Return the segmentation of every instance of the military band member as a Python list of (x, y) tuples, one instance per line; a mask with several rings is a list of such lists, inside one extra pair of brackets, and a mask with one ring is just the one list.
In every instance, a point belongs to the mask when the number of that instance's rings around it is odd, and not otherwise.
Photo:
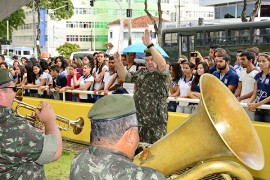
[(108, 179), (113, 180), (165, 180), (165, 177), (158, 171), (147, 167), (143, 167), (133, 164), (132, 160), (136, 149), (139, 143), (139, 135), (138, 133), (140, 126), (137, 121), (134, 101), (132, 97), (124, 95), (110, 95), (102, 98), (97, 101), (90, 110), (88, 116), (91, 121), (91, 132), (90, 147), (83, 150), (78, 154), (77, 154), (72, 163), (70, 174), (70, 179), (73, 180), (87, 179), (98, 180)]
[(60, 133), (55, 120), (55, 114), (51, 106), (45, 102), (41, 102), (42, 108), (41, 110), (35, 110), (35, 112), (38, 117), (44, 123), (44, 134), (31, 125), (24, 119), (20, 117), (16, 117), (12, 108), (12, 104), (16, 94), (16, 88), (9, 70), (5, 69), (0, 69), (0, 146), (0, 179), (26, 179), (28, 180), (45, 179), (43, 164), (57, 160), (61, 156), (62, 150), (62, 141)]

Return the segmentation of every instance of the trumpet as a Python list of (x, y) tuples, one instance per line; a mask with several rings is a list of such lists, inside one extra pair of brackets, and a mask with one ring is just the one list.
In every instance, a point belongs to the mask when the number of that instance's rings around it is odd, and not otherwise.
[[(42, 129), (42, 128), (44, 125), (42, 121), (35, 115), (34, 116), (34, 112), (36, 109), (41, 110), (42, 107), (40, 105), (37, 107), (30, 105), (26, 103), (22, 102), (22, 91), (20, 90), (17, 91), (14, 101), (18, 103), (14, 111), (16, 116), (21, 117), (25, 119), (32, 125), (35, 127)], [(84, 124), (84, 119), (81, 117), (75, 120), (69, 120), (69, 119), (56, 114), (56, 120), (63, 124), (64, 125), (58, 125), (59, 130), (64, 131), (69, 131), (71, 126), (73, 129), (73, 133), (76, 135), (82, 132)], [(28, 114), (24, 116), (19, 113), (19, 108), (24, 108), (29, 110), (33, 112), (32, 116)]]

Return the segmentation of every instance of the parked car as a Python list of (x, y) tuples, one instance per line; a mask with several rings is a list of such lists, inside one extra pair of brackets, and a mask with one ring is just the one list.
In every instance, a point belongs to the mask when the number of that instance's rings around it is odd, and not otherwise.
[(73, 52), (70, 57), (71, 61), (72, 60), (76, 58), (80, 58), (81, 60), (84, 56), (88, 56), (93, 57), (94, 51), (81, 51), (77, 52)]

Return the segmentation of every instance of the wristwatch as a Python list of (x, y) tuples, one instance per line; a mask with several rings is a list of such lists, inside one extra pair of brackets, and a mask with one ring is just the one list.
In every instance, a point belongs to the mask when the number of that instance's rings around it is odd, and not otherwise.
[(148, 48), (148, 49), (153, 46), (155, 45), (152, 43), (146, 47)]

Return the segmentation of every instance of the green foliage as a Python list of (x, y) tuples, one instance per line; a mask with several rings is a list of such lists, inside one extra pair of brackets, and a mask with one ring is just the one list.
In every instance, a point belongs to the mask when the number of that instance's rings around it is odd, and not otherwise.
[(60, 55), (65, 57), (68, 58), (69, 58), (72, 52), (76, 52), (79, 51), (80, 46), (79, 45), (74, 43), (74, 44), (66, 42), (66, 43), (60, 46), (56, 49), (59, 53)]
[[(49, 14), (51, 19), (55, 20), (68, 19), (72, 17), (73, 13), (74, 6), (73, 5), (71, 0), (63, 1), (57, 0), (35, 0), (35, 8), (36, 12), (38, 9), (49, 9)], [(67, 1), (68, 1), (69, 6), (69, 10), (67, 11), (65, 7)], [(32, 9), (32, 3), (29, 3), (27, 6)], [(53, 10), (56, 9), (58, 10)], [(60, 9), (57, 9), (58, 8)]]
[[(59, 1), (61, 0), (34, 0), (34, 1), (28, 4), (27, 7), (33, 9), (33, 5), (34, 5), (34, 9), (37, 13), (38, 14), (37, 27), (37, 33), (36, 40), (40, 40), (40, 30), (39, 26), (40, 22), (39, 16), (40, 18), (40, 9), (48, 9), (49, 15), (51, 19), (59, 21), (59, 20), (64, 19), (68, 19), (72, 17), (74, 7), (71, 0)], [(40, 46), (37, 46), (37, 56), (40, 57), (41, 55), (41, 53)], [(69, 6), (68, 10), (66, 10), (66, 5), (67, 1)]]
[(8, 17), (1, 21), (0, 22), (0, 37), (6, 39), (7, 33), (7, 20), (9, 20), (9, 32), (10, 38), (12, 35), (13, 30), (18, 29), (18, 27), (24, 25), (25, 23), (24, 24), (25, 15), (23, 10), (21, 9), (19, 9), (16, 11)]

